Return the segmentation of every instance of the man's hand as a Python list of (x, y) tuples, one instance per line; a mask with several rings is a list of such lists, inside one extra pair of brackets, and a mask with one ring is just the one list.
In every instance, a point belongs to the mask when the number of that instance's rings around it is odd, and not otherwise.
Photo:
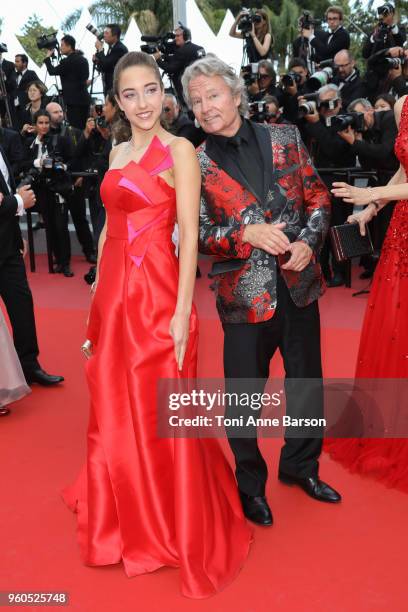
[(20, 253), (22, 254), (23, 259), (25, 258), (28, 252), (28, 244), (26, 240), (24, 238), (23, 241), (23, 249), (20, 249)]
[(397, 47), (392, 47), (388, 49), (387, 55), (390, 57), (394, 57), (394, 58), (403, 56), (404, 51), (402, 47), (395, 46)]
[(46, 54), (46, 58), (49, 58), (54, 55), (54, 50), (52, 49), (47, 49)]
[(3, 200), (4, 196), (1, 192), (0, 195), (0, 206)]
[[(305, 120), (310, 123), (317, 123), (320, 119), (320, 117), (317, 109), (317, 105), (313, 102), (312, 104), (314, 109), (313, 113), (308, 114), (304, 115)], [(298, 103), (299, 105), (303, 103), (308, 102), (307, 101), (304, 97), (300, 96), (298, 99)]]
[(83, 178), (85, 177), (77, 177), (74, 183), (74, 187), (78, 187), (78, 188), (82, 186), (83, 182)]
[(296, 82), (294, 84), (289, 86), (283, 87), (285, 93), (286, 93), (291, 96), (295, 96), (298, 94), (298, 90)]
[(289, 259), (285, 264), (281, 265), (281, 269), (285, 270), (289, 270), (297, 272), (303, 271), (310, 262), (313, 254), (312, 250), (305, 242), (301, 241), (296, 241), (290, 244), (288, 250), (290, 251), (291, 255)]
[(156, 60), (161, 59), (159, 58), (163, 55), (162, 54), (159, 50), (157, 51), (153, 54), (153, 56)]
[(94, 129), (95, 129), (96, 125), (95, 120), (93, 117), (89, 117), (86, 122), (86, 125), (84, 130), (83, 133), (86, 139), (88, 139)]
[(31, 188), (31, 185), (24, 185), (24, 186), (17, 190), (17, 194), (21, 196), (23, 201), (24, 209), (28, 209), (34, 206), (36, 202), (36, 198), (34, 192)]
[(286, 227), (286, 223), (269, 224), (264, 223), (260, 224), (251, 224), (246, 226), (243, 235), (243, 241), (252, 245), (253, 247), (261, 249), (272, 255), (277, 255), (282, 254), (289, 250), (290, 244), (289, 240), (282, 230)]
[(36, 127), (30, 124), (24, 124), (22, 130), (20, 131), (25, 132), (32, 133), (36, 131)]
[(356, 133), (350, 126), (345, 130), (337, 132), (339, 136), (350, 145), (353, 145), (357, 138)]
[(97, 39), (95, 43), (95, 47), (99, 53), (103, 48), (104, 46), (103, 42), (98, 39)]

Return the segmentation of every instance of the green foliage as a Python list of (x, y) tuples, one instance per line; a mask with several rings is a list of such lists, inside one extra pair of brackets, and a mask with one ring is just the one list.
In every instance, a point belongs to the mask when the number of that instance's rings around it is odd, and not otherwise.
[(35, 14), (33, 14), (28, 19), (22, 30), (22, 34), (16, 36), (29, 57), (31, 57), (37, 65), (41, 65), (46, 55), (46, 51), (37, 49), (36, 39), (43, 34), (49, 34), (54, 32), (59, 28), (49, 27), (44, 27), (40, 21), (39, 17)]

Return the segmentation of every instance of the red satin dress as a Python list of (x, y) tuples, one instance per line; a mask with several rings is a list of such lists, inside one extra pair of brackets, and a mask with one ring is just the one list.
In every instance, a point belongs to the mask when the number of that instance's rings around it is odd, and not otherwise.
[(189, 340), (182, 373), (178, 372), (169, 325), (176, 306), (178, 283), (178, 263), (171, 238), (176, 216), (176, 193), (159, 174), (173, 165), (170, 150), (155, 137), (139, 163), (131, 162), (123, 169), (109, 169), (100, 188), (107, 215), (107, 235), (100, 264), (100, 277), (92, 305), (87, 336), (94, 344), (93, 356), (87, 363), (87, 375), (91, 398), (87, 462), (76, 483), (64, 491), (64, 498), (69, 507), (77, 513), (79, 543), (84, 562), (91, 566), (123, 563), (126, 574), (130, 577), (153, 571), (163, 566), (180, 568), (182, 594), (194, 598), (207, 597), (222, 589), (235, 578), (248, 554), (251, 532), (243, 514), (233, 473), (216, 439), (159, 438), (156, 433), (156, 385), (159, 378), (194, 378), (196, 374), (198, 327), (196, 309), (192, 310)]
[[(375, 274), (369, 298), (363, 326), (356, 370), (356, 378), (408, 378), (408, 200), (402, 200), (396, 204)], [(400, 439), (349, 439), (327, 440), (324, 445), (333, 459), (337, 460), (353, 472), (370, 475), (389, 486), (408, 493), (408, 438)], [(403, 105), (398, 135), (395, 145), (395, 152), (408, 177), (408, 96)]]

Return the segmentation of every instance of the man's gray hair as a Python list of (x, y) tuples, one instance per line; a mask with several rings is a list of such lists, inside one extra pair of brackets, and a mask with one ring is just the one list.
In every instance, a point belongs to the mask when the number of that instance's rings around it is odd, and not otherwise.
[(176, 106), (180, 106), (180, 105), (175, 95), (171, 93), (165, 93), (165, 96), (163, 97), (171, 99), (174, 105)]
[(200, 76), (209, 76), (207, 77), (217, 76), (221, 77), (230, 89), (233, 96), (240, 94), (241, 100), (238, 110), (241, 115), (245, 115), (248, 108), (248, 103), (246, 90), (244, 82), (242, 78), (238, 76), (233, 68), (220, 59), (214, 54), (209, 53), (203, 58), (197, 60), (192, 64), (186, 68), (181, 80), (185, 99), (191, 109), (191, 100), (188, 89), (191, 81)]
[(362, 105), (364, 109), (369, 110), (373, 109), (373, 107), (371, 103), (368, 99), (364, 98), (357, 98), (350, 103), (347, 108), (347, 112), (353, 112), (357, 104), (361, 104)]
[(333, 91), (339, 96), (337, 97), (341, 97), (340, 90), (338, 86), (332, 83), (331, 83), (321, 87), (317, 92), (320, 99), (321, 94), (324, 94)]

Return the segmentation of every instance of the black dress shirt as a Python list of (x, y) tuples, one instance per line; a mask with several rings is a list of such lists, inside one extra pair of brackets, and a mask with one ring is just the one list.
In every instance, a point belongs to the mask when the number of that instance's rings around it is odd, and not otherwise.
[(236, 134), (231, 137), (227, 137), (219, 135), (209, 135), (206, 141), (211, 140), (211, 146), (218, 147), (221, 151), (223, 156), (227, 156), (245, 177), (255, 194), (262, 194), (263, 190), (264, 162), (253, 127), (249, 120), (243, 118), (241, 126)]

